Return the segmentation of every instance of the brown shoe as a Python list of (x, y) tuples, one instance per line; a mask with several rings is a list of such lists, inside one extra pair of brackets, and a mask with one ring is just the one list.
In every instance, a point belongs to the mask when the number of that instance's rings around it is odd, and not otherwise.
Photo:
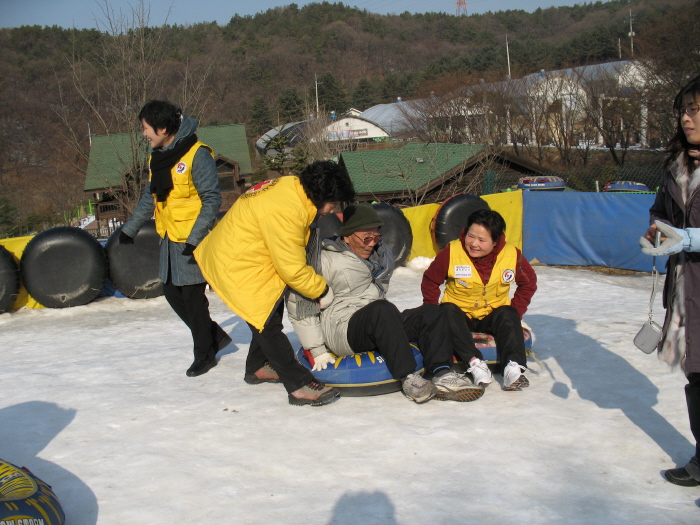
[(272, 368), (270, 364), (266, 362), (262, 367), (252, 374), (245, 374), (244, 379), (245, 382), (252, 385), (264, 383), (280, 383), (281, 381), (276, 371)]
[(325, 405), (330, 403), (341, 394), (337, 388), (328, 387), (323, 383), (315, 379), (300, 389), (293, 392), (288, 395), (290, 405), (301, 406), (305, 405), (318, 406)]

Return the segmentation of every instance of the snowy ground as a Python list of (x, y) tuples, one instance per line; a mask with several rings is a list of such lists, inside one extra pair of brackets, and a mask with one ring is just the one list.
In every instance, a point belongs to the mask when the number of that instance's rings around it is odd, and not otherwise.
[[(0, 315), (1, 369), (0, 458), (30, 469), (54, 487), (71, 525), (174, 524), (179, 523), (347, 525), (390, 524), (541, 524), (700, 524), (700, 488), (682, 488), (663, 481), (661, 470), (685, 463), (693, 453), (685, 406), (682, 374), (634, 348), (632, 338), (645, 320), (651, 280), (649, 276), (607, 276), (588, 271), (537, 267), (540, 283), (526, 319), (536, 332), (535, 350), (544, 367), (539, 375), (529, 374), (532, 386), (524, 392), (503, 392), (493, 383), (483, 398), (471, 403), (436, 402), (416, 406), (398, 393), (370, 398), (343, 398), (327, 407), (291, 407), (281, 385), (247, 386), (241, 377), (250, 336), (246, 325), (211, 294), (212, 316), (232, 335), (233, 344), (219, 354), (219, 366), (200, 378), (187, 378), (184, 373), (191, 360), (189, 333), (162, 298), (141, 301), (106, 297), (86, 306), (62, 310), (24, 310)], [(401, 309), (420, 305), (420, 273), (403, 267), (394, 276), (390, 297)], [(662, 311), (659, 300), (656, 319), (660, 322)], [(289, 325), (292, 343), (299, 345)]]

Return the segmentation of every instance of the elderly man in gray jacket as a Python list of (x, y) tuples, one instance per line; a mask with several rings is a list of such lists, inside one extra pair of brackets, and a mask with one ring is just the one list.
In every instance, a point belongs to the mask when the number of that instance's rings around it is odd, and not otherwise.
[[(310, 351), (314, 359), (314, 370), (324, 369), (339, 356), (375, 350), (380, 352), (394, 378), (400, 380), (405, 396), (419, 404), (434, 398), (443, 400), (471, 401), (483, 396), (483, 388), (472, 384), (469, 380), (450, 370), (453, 353), (452, 339), (447, 322), (440, 314), (439, 306), (430, 304), (401, 312), (385, 298), (394, 268), (393, 256), (389, 247), (381, 241), (379, 228), (384, 224), (370, 204), (362, 203), (344, 210), (344, 223), (338, 238), (323, 240), (320, 262), (321, 272), (332, 291), (330, 305), (322, 304), (319, 313), (303, 313), (299, 305), (300, 297), (290, 293), (288, 300), (289, 317), (304, 348)], [(416, 341), (424, 357), (425, 368), (433, 374), (433, 381), (428, 381), (415, 371), (417, 366), (409, 341)]]

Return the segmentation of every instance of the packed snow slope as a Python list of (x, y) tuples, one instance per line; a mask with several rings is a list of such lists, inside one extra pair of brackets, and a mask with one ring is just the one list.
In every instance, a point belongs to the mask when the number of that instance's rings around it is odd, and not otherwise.
[[(660, 471), (685, 463), (695, 451), (686, 416), (683, 374), (633, 347), (632, 339), (646, 318), (651, 276), (619, 276), (539, 266), (539, 289), (525, 318), (536, 334), (534, 349), (542, 366), (530, 358), (530, 389), (506, 393), (494, 382), (482, 398), (472, 403), (438, 402), (416, 405), (398, 393), (366, 398), (342, 398), (327, 407), (290, 407), (282, 385), (246, 385), (242, 379), (250, 335), (247, 325), (210, 292), (211, 314), (231, 335), (234, 343), (219, 353), (219, 365), (201, 377), (184, 376), (192, 358), (190, 334), (162, 297), (144, 301), (105, 297), (85, 306), (61, 310), (21, 310), (0, 315), (0, 385), (0, 458), (25, 467), (53, 486), (64, 507), (69, 525), (174, 524), (181, 523), (339, 525), (402, 524), (700, 524), (700, 488), (682, 488), (664, 481)], [(416, 269), (400, 268), (395, 274), (389, 296), (401, 309), (420, 305), (421, 262)], [(295, 347), (299, 344), (288, 322), (286, 326)], [(664, 313), (657, 298), (657, 322)]]

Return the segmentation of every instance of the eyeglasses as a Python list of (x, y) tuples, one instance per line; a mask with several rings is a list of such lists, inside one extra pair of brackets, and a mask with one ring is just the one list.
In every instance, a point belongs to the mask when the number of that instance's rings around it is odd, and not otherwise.
[(694, 117), (700, 110), (700, 105), (695, 105), (686, 106), (685, 108), (681, 108), (680, 111), (677, 111), (676, 114), (677, 117), (681, 117), (683, 114), (687, 114), (690, 117)]
[(382, 235), (380, 234), (376, 234), (369, 236), (364, 237), (364, 238), (357, 236), (357, 234), (353, 234), (353, 236), (355, 236), (360, 240), (362, 241), (364, 245), (377, 244), (381, 241), (382, 237)]

